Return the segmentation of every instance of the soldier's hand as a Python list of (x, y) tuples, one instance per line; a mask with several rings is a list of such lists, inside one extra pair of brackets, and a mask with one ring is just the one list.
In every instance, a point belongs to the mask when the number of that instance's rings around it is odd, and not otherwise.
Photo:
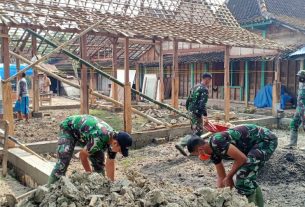
[(223, 186), (232, 188), (234, 185), (233, 178), (231, 177), (226, 176), (223, 180), (222, 183), (223, 181)]

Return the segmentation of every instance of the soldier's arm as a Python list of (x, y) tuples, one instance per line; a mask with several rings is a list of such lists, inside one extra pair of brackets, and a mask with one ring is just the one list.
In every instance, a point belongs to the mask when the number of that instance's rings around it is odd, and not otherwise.
[(81, 163), (86, 172), (92, 172), (92, 170), (90, 166), (89, 160), (88, 157), (89, 159), (89, 154), (87, 150), (86, 149), (82, 149), (79, 154), (79, 157), (81, 161)]
[(232, 180), (232, 178), (236, 173), (241, 166), (246, 163), (247, 159), (247, 156), (236, 147), (234, 145), (230, 144), (227, 153), (227, 155), (231, 157), (234, 161), (233, 165), (231, 169), (228, 173), (226, 177), (231, 178)]
[(222, 160), (220, 163), (215, 165), (217, 173), (217, 187), (220, 188), (226, 187), (223, 185), (223, 181), (226, 176), (226, 174), (224, 166), (222, 162)]
[(109, 159), (107, 156), (106, 163), (106, 174), (108, 178), (112, 181), (114, 181), (115, 177), (115, 159)]
[(112, 181), (116, 180), (115, 179), (115, 161), (116, 153), (112, 151), (110, 147), (107, 150), (107, 156), (108, 154), (106, 161), (106, 174), (108, 178)]

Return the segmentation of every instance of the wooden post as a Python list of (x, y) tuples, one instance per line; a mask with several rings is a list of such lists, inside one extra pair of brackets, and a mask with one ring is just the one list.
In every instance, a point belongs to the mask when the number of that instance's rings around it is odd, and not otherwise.
[(158, 101), (163, 102), (164, 100), (164, 67), (163, 69), (164, 65), (163, 50), (163, 41), (160, 41), (160, 47), (159, 60), (160, 76), (160, 83), (159, 92), (160, 100)]
[(125, 56), (124, 65), (125, 77), (124, 96), (124, 130), (129, 133), (133, 132), (132, 131), (132, 127), (131, 110), (131, 85), (129, 79), (129, 39), (127, 36), (125, 39)]
[(279, 57), (276, 57), (275, 62), (275, 73), (272, 91), (272, 115), (276, 117), (277, 115), (277, 110), (280, 109), (280, 94), (281, 90), (280, 73), (280, 61)]
[(9, 52), (9, 39), (8, 32), (9, 30), (7, 26), (2, 26), (1, 28), (2, 40), (2, 44), (1, 48), (2, 48), (1, 54), (2, 58), (2, 61), (4, 65), (4, 79), (6, 79), (10, 77), (10, 72), (9, 65), (10, 61), (9, 56), (8, 50)]
[[(115, 78), (117, 78), (117, 50), (118, 38), (113, 38), (112, 43), (112, 76)], [(116, 83), (112, 82), (112, 98), (117, 101), (118, 101), (118, 85)], [(115, 103), (114, 106), (116, 106)]]
[(2, 168), (2, 176), (5, 177), (6, 177), (7, 173), (7, 169), (8, 153), (9, 142), (10, 140), (8, 138), (8, 133), (9, 125), (8, 121), (4, 120), (6, 121), (2, 121), (2, 123), (4, 126), (4, 144), (3, 151)]
[[(2, 86), (3, 116), (3, 120), (5, 120), (9, 122), (8, 129), (8, 134), (10, 135), (14, 135), (14, 123), (13, 110), (13, 106), (12, 95), (11, 97), (12, 92), (11, 83), (6, 83), (2, 82)], [(1, 27), (2, 41), (1, 49), (2, 48), (1, 54), (2, 58), (1, 58), (4, 65), (4, 78), (6, 79), (10, 77), (10, 68), (9, 63), (10, 65), (9, 48), (9, 40), (8, 31), (9, 31), (8, 27), (5, 26)], [(11, 148), (15, 146), (15, 143), (9, 140), (7, 145), (10, 149)]]
[(178, 98), (179, 88), (178, 71), (178, 41), (175, 39), (173, 42), (173, 51), (174, 49), (173, 58), (173, 68), (172, 73), (173, 71), (172, 78), (172, 95), (171, 93), (172, 99), (172, 104), (173, 108), (179, 109), (178, 108)]
[[(140, 89), (140, 81), (139, 83), (140, 79), (139, 67), (139, 63), (137, 61), (135, 67), (136, 68), (135, 83), (136, 90), (139, 91)], [(138, 102), (140, 101), (140, 97), (137, 93), (136, 97), (136, 101)]]
[[(93, 91), (94, 90), (96, 89), (94, 85), (94, 70), (92, 69), (90, 69), (90, 87)], [(90, 104), (95, 104), (96, 101), (95, 96), (91, 95), (89, 95), (90, 97)]]
[[(81, 64), (81, 91), (80, 95), (81, 99), (81, 106), (80, 113), (83, 114), (89, 114), (89, 107), (88, 98), (89, 100), (88, 93), (88, 87), (87, 83), (88, 81), (87, 68), (85, 64)], [(80, 38), (80, 42), (81, 58), (86, 60), (87, 58), (87, 50), (86, 46), (87, 42), (87, 36), (86, 34)]]
[[(33, 111), (34, 113), (39, 111), (39, 100), (40, 96), (39, 83), (38, 71), (34, 66), (33, 69), (33, 74), (34, 74), (33, 78), (33, 82), (32, 86), (33, 86), (32, 90), (33, 98)], [(35, 36), (33, 34), (32, 36), (32, 57), (37, 57), (37, 40)]]
[(231, 47), (227, 46), (225, 48), (224, 66), (224, 103), (225, 121), (227, 122), (229, 121), (230, 103), (230, 69), (229, 71), (230, 63), (229, 55), (230, 48)]

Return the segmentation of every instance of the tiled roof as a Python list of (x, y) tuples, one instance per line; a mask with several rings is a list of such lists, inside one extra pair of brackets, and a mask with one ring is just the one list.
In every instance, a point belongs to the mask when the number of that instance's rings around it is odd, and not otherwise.
[(305, 0), (230, 0), (227, 4), (229, 9), (241, 25), (250, 24), (256, 22), (260, 22), (271, 19), (287, 25), (300, 30), (305, 31)]

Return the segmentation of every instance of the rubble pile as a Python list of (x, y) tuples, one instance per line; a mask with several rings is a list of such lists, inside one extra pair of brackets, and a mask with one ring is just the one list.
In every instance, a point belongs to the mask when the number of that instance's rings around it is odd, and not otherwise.
[(254, 207), (254, 204), (248, 204), (247, 199), (238, 195), (229, 189), (225, 189), (217, 190), (205, 187), (199, 189), (192, 193), (181, 195), (166, 188), (162, 188), (155, 183), (150, 182), (147, 178), (132, 171), (127, 174), (127, 179), (117, 181), (112, 183), (101, 175), (96, 173), (90, 174), (82, 174), (74, 173), (70, 178), (66, 177), (63, 177), (49, 189), (41, 186), (32, 196), (19, 203), (18, 206), (27, 207), (32, 207), (36, 206), (45, 207), (73, 207), (88, 206), (111, 207), (120, 206), (129, 207), (133, 207), (137, 206), (142, 207), (151, 207), (156, 206), (163, 207), (220, 207), (224, 206), (231, 207)]

